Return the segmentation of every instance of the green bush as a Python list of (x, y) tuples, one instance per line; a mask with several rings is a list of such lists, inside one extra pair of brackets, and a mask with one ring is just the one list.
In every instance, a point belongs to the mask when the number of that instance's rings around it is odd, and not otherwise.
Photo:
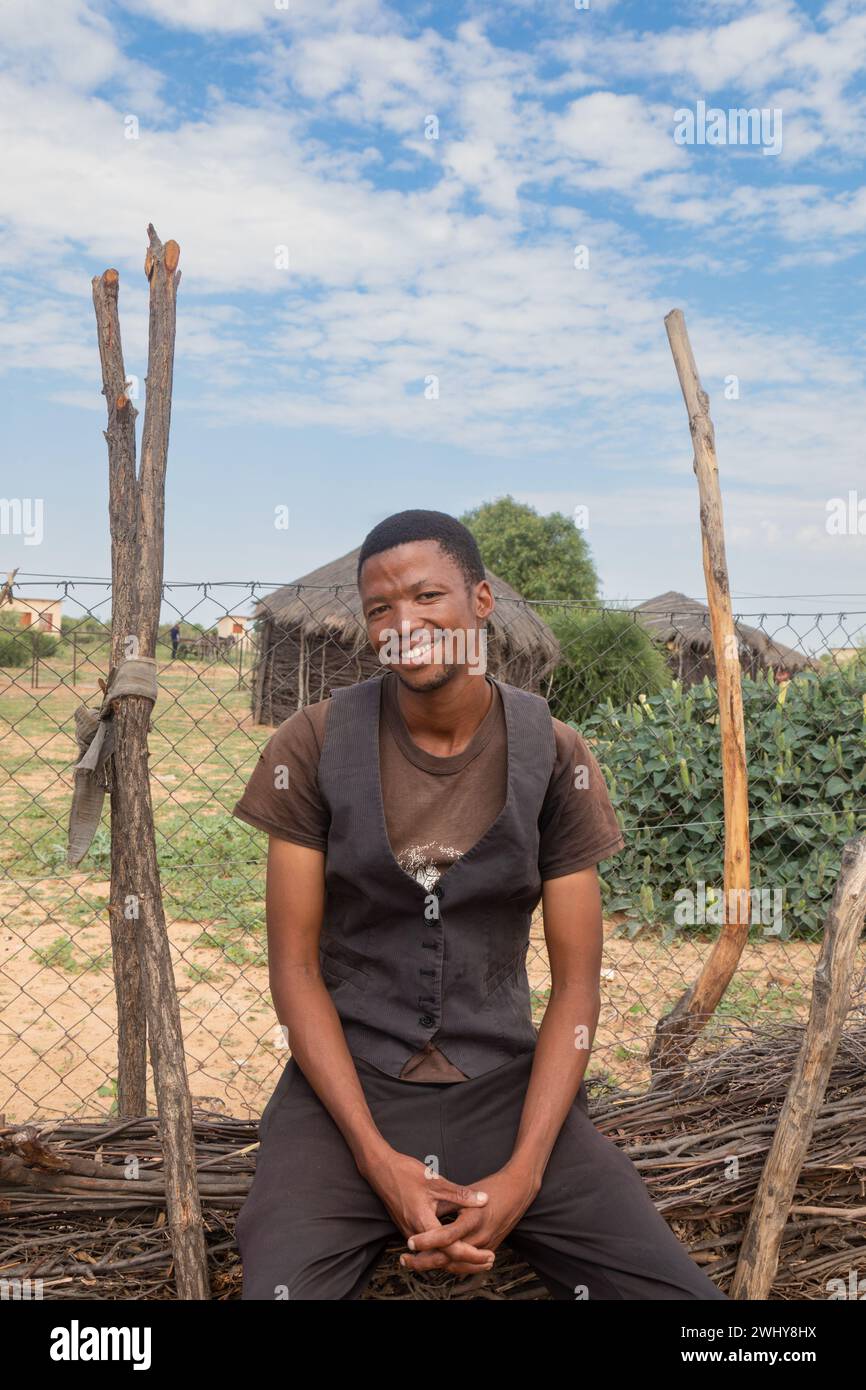
[(34, 652), (41, 657), (51, 656), (56, 650), (58, 645), (57, 639), (44, 631), (25, 629), (0, 629), (0, 667), (20, 668), (29, 665)]
[[(780, 687), (770, 675), (742, 681), (749, 785), (752, 887), (781, 893), (781, 929), (772, 928), (777, 937), (810, 936), (820, 929), (834, 888), (844, 841), (864, 829), (864, 791), (866, 787), (866, 698), (862, 676), (843, 671), (827, 675), (805, 674)], [(625, 910), (636, 931), (641, 923), (665, 922), (668, 937), (683, 928), (677, 921), (677, 889), (695, 890), (701, 880), (720, 896), (723, 886), (724, 817), (716, 688), (706, 679), (686, 692), (677, 681), (669, 691), (617, 710), (610, 704), (581, 726), (603, 768), (627, 846), (603, 865), (603, 897), (607, 911)]]
[(94, 616), (84, 616), (78, 614), (61, 617), (61, 628), (64, 650), (71, 656), (74, 644), (79, 653), (90, 655), (104, 653), (107, 659), (110, 652), (111, 634), (111, 620), (109, 614), (102, 620)]
[(613, 707), (628, 704), (642, 694), (654, 695), (672, 686), (672, 676), (665, 655), (652, 641), (630, 612), (615, 609), (553, 608), (542, 615), (560, 643), (563, 657), (555, 672), (549, 702), (553, 715), (564, 721), (582, 725), (600, 705), (608, 700)]

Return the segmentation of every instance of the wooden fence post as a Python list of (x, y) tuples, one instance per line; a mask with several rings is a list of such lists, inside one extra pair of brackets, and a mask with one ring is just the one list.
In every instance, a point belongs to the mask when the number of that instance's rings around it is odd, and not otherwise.
[[(109, 676), (124, 653), (125, 637), (139, 632), (135, 562), (138, 526), (135, 419), (138, 413), (127, 394), (118, 308), (119, 274), (113, 268), (92, 280), (93, 298), (108, 426), (104, 433), (108, 448), (112, 586)], [(109, 920), (117, 1010), (117, 1107), (122, 1119), (147, 1114), (146, 1089), (147, 1032), (146, 1013), (136, 937), (136, 923), (124, 910), (135, 879), (132, 838), (123, 832), (127, 791), (123, 781), (114, 775), (110, 787), (111, 877)], [(120, 700), (114, 708), (115, 727), (121, 739), (128, 739), (126, 701)]]
[(821, 953), (815, 970), (810, 1012), (797, 1061), (749, 1215), (730, 1292), (732, 1299), (768, 1299), (777, 1269), (780, 1248), (793, 1196), (828, 1082), (849, 1007), (855, 955), (866, 912), (866, 836), (848, 841), (843, 848), (839, 878), (824, 928)]
[[(142, 999), (146, 1016), (164, 1163), (166, 1199), (179, 1298), (206, 1299), (210, 1296), (200, 1204), (196, 1176), (192, 1116), (179, 1007), (161, 895), (150, 788), (147, 739), (153, 702), (144, 695), (127, 695), (114, 702), (115, 746), (112, 758), (112, 884), (111, 901), (112, 943), (119, 942), (122, 956), (114, 971), (118, 987), (118, 1027), (128, 1071), (123, 1103), (147, 1114), (142, 1061)], [(163, 245), (151, 224), (144, 272), (149, 282), (149, 340), (146, 402), (139, 478), (135, 473), (135, 411), (126, 393), (117, 313), (118, 273), (110, 269), (92, 282), (109, 424), (110, 512), (112, 543), (112, 666), (123, 656), (154, 656), (163, 584), (164, 485), (170, 424), (179, 246), (172, 240)], [(140, 1037), (131, 1039), (125, 1009), (130, 1009)]]
[(666, 329), (688, 415), (694, 450), (694, 466), (699, 488), (703, 564), (710, 615), (719, 707), (725, 822), (723, 928), (697, 980), (657, 1025), (649, 1058), (654, 1076), (664, 1069), (685, 1060), (694, 1041), (720, 1001), (736, 969), (750, 929), (750, 858), (748, 792), (740, 665), (737, 638), (734, 628), (725, 551), (722, 504), (709, 399), (700, 382), (682, 311), (675, 309), (665, 317)]

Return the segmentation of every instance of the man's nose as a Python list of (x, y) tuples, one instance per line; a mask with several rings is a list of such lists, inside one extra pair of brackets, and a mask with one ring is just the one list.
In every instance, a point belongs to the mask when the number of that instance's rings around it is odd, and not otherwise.
[(418, 612), (412, 599), (394, 602), (392, 613), (392, 621), (398, 632), (403, 632), (402, 624), (407, 623), (407, 629), (410, 633), (416, 629), (424, 626), (423, 616)]

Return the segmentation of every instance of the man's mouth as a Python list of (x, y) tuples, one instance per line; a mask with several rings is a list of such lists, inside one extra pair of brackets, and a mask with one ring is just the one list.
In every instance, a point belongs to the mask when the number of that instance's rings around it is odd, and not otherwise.
[(430, 634), (426, 634), (412, 643), (406, 650), (401, 663), (408, 666), (418, 666), (428, 663), (432, 658), (434, 646), (433, 640)]

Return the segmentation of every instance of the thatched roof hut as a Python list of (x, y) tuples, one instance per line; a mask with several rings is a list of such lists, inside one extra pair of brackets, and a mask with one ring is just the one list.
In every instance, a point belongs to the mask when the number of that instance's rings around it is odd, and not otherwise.
[[(716, 672), (713, 651), (709, 609), (705, 605), (678, 592), (670, 591), (637, 606), (633, 611), (638, 614), (640, 623), (656, 641), (666, 646), (670, 664), (675, 675), (686, 685), (701, 681), (706, 674), (714, 681)], [(764, 670), (772, 668), (777, 677), (789, 676), (816, 665), (808, 656), (777, 641), (764, 632), (739, 621), (735, 618), (734, 628), (739, 640), (739, 655), (743, 675), (754, 678)]]
[[(256, 623), (256, 654), (252, 683), (252, 712), (254, 722), (277, 725), (304, 705), (327, 698), (331, 689), (356, 683), (383, 670), (368, 640), (355, 578), (359, 548), (274, 591), (259, 602), (254, 612)], [(493, 675), (513, 685), (547, 695), (546, 683), (559, 661), (560, 647), (552, 631), (516, 591), (486, 568), (485, 572), (497, 603), (488, 621), (487, 670)]]

